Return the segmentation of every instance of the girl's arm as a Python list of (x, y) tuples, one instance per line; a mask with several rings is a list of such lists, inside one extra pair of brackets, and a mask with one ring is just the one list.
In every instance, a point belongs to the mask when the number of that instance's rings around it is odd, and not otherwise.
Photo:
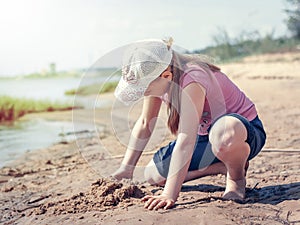
[(155, 125), (160, 108), (162, 101), (160, 98), (151, 96), (145, 96), (144, 99), (142, 112), (139, 118), (135, 124), (132, 131), (127, 149), (124, 157), (120, 167), (112, 176), (118, 179), (126, 178), (131, 179), (133, 174), (134, 169), (145, 147), (149, 140)]
[(176, 142), (172, 155), (167, 179), (163, 193), (159, 196), (146, 196), (141, 200), (146, 201), (145, 208), (152, 209), (164, 208), (166, 209), (172, 206), (176, 201), (187, 173), (195, 145), (197, 134), (199, 122), (202, 114), (205, 98), (205, 90), (202, 86), (197, 83), (191, 83), (183, 89), (181, 100), (180, 119), (178, 134)]

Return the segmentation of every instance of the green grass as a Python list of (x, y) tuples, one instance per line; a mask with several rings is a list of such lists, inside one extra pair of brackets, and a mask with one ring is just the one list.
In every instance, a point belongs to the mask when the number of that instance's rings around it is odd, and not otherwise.
[(112, 81), (114, 82), (109, 82), (102, 84), (95, 84), (79, 87), (78, 89), (74, 89), (68, 90), (64, 93), (67, 95), (76, 95), (74, 94), (80, 95), (84, 95), (99, 94), (103, 93), (112, 92), (114, 91), (118, 83), (118, 81)]
[(63, 110), (69, 110), (74, 108), (70, 105), (65, 103), (57, 102), (53, 102), (49, 100), (37, 100), (22, 98), (17, 98), (6, 96), (0, 96), (0, 122), (11, 121), (13, 121), (28, 113), (41, 112), (47, 112)]

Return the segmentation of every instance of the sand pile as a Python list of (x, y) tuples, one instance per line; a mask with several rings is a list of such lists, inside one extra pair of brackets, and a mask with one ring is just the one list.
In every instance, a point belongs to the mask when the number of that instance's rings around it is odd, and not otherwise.
[(144, 196), (146, 192), (146, 188), (143, 186), (138, 186), (129, 182), (122, 182), (114, 181), (107, 179), (100, 179), (95, 182), (91, 184), (90, 190), (85, 193), (81, 192), (69, 198), (64, 199), (56, 202), (48, 202), (42, 205), (30, 213), (31, 214), (33, 213), (37, 215), (48, 213), (54, 215), (58, 215), (70, 213), (82, 213), (90, 211), (105, 211), (116, 207), (125, 208), (131, 205), (133, 205), (134, 201), (139, 201), (140, 198)]

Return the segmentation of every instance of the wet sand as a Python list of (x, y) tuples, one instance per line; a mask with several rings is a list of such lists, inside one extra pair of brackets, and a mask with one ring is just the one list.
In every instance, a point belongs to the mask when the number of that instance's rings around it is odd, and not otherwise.
[[(268, 137), (266, 145), (260, 154), (250, 162), (250, 166), (247, 175), (247, 188), (245, 201), (240, 202), (226, 201), (221, 198), (225, 185), (225, 179), (223, 175), (211, 176), (195, 180), (184, 184), (177, 202), (174, 208), (170, 210), (149, 211), (144, 209), (139, 197), (149, 193), (158, 194), (163, 190), (159, 187), (150, 186), (142, 181), (143, 166), (152, 158), (151, 152), (156, 146), (154, 141), (150, 149), (142, 156), (135, 174), (135, 181), (116, 182), (105, 178), (118, 167), (125, 149), (123, 142), (127, 137), (126, 130), (120, 125), (119, 139), (115, 137), (114, 129), (109, 125), (111, 120), (111, 110), (110, 106), (95, 111), (90, 110), (76, 110), (76, 121), (89, 122), (95, 114), (95, 124), (102, 129), (87, 136), (81, 137), (76, 142), (66, 143), (59, 143), (48, 148), (28, 152), (10, 165), (0, 169), (0, 223), (8, 224), (186, 224), (300, 224), (300, 140), (299, 127), (300, 104), (299, 99), (300, 93), (300, 53), (287, 53), (245, 58), (244, 62), (221, 65), (222, 70), (238, 84), (256, 104), (260, 116), (264, 123)], [(52, 120), (72, 120), (72, 112), (54, 112), (50, 113), (28, 115), (25, 119), (36, 117)], [(164, 136), (163, 143), (167, 143), (173, 137), (166, 132), (164, 123), (158, 123), (156, 136)], [(118, 112), (118, 118), (121, 122), (127, 114), (120, 108)], [(130, 127), (139, 112), (130, 112)], [(105, 94), (102, 99), (113, 99), (112, 94)]]

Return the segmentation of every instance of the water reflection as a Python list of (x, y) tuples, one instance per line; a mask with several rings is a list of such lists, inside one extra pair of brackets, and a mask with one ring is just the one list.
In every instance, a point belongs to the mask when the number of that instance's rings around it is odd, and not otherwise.
[(41, 119), (33, 119), (35, 120), (16, 122), (14, 126), (0, 126), (0, 167), (13, 160), (23, 153), (28, 150), (33, 150), (48, 147), (55, 143), (75, 140), (74, 131), (87, 131), (91, 127), (87, 124), (81, 123), (76, 123), (76, 130), (74, 130), (73, 123), (72, 122), (54, 121), (48, 121)]

